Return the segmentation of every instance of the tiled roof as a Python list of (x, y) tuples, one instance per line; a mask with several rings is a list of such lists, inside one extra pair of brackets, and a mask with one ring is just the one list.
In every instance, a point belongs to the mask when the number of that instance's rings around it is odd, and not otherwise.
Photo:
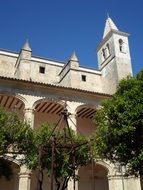
[(15, 81), (19, 81), (23, 82), (28, 83), (39, 85), (45, 86), (48, 87), (52, 87), (60, 89), (64, 89), (71, 90), (79, 92), (87, 93), (92, 94), (96, 94), (101, 96), (112, 97), (112, 95), (110, 94), (99, 92), (86, 90), (77, 88), (63, 86), (55, 84), (52, 84), (39, 82), (27, 80), (14, 78), (2, 76), (0, 76), (0, 79), (7, 80)]

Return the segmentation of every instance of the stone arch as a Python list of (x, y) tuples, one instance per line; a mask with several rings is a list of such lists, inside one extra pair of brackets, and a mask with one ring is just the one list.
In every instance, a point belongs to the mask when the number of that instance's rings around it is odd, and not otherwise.
[(80, 168), (78, 173), (79, 175), (80, 181), (79, 179), (78, 189), (81, 190), (92, 189), (105, 190), (109, 190), (108, 177), (109, 174), (111, 169), (110, 166), (106, 165), (106, 163), (100, 161), (95, 163), (93, 164), (95, 165), (89, 164)]
[(12, 111), (17, 112), (18, 115), (22, 118), (24, 117), (24, 113), (23, 111), (25, 107), (26, 99), (20, 95), (18, 95), (15, 93), (0, 92), (0, 106), (2, 107), (8, 111)]
[(97, 105), (89, 104), (84, 103), (78, 106), (77, 107), (75, 111), (76, 111), (77, 114), (77, 111), (81, 108), (86, 107), (90, 107), (96, 109)]
[(57, 123), (59, 120), (61, 116), (61, 112), (63, 111), (64, 107), (64, 102), (61, 100), (57, 100), (49, 98), (42, 98), (44, 99), (40, 99), (36, 101), (33, 105), (34, 113), (34, 128), (41, 127), (39, 126), (43, 123), (48, 123), (57, 124)]
[(15, 93), (15, 97), (20, 100), (24, 103), (25, 106), (28, 101), (21, 95), (17, 94), (16, 95)]
[(99, 160), (96, 162), (99, 166), (100, 165), (106, 169), (107, 171), (108, 169), (108, 175), (114, 175), (115, 171), (113, 164), (110, 163), (103, 160)]
[(62, 100), (55, 99), (49, 98), (45, 97), (47, 98), (40, 98), (40, 99), (35, 101), (32, 107), (34, 110), (36, 106), (36, 105), (44, 101), (50, 101), (61, 104), (63, 106), (65, 102)]
[(97, 107), (96, 105), (87, 104), (83, 104), (83, 105), (78, 106), (76, 110), (76, 114), (77, 126), (77, 131), (83, 135), (87, 136), (91, 134), (91, 133), (95, 128), (96, 127), (95, 124), (94, 124), (92, 119)]
[(11, 157), (13, 156), (5, 155), (6, 156), (2, 157), (3, 159), (7, 160), (16, 164), (20, 167), (21, 164), (19, 160), (15, 158)]
[(15, 97), (24, 103), (22, 104), (26, 104), (27, 102), (27, 101), (23, 96), (13, 92), (8, 92), (4, 91), (6, 92), (0, 92), (0, 95), (5, 95)]

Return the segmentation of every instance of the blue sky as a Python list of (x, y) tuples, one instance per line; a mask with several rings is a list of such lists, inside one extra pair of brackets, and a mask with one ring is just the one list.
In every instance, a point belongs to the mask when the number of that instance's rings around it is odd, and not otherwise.
[(19, 52), (27, 38), (32, 49), (32, 54), (38, 56), (66, 62), (74, 50), (75, 50), (79, 59), (80, 65), (97, 69), (98, 68), (97, 64), (96, 49), (102, 38), (107, 12), (120, 30), (132, 34), (129, 38), (130, 47), (133, 69), (134, 75), (143, 68), (143, 4), (142, 0), (76, 0), (22, 0), (1, 0), (0, 11), (0, 48)]

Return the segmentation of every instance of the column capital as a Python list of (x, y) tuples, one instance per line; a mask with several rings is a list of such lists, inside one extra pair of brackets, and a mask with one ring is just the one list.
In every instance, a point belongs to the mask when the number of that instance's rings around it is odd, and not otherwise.
[(72, 118), (76, 118), (77, 114), (75, 113), (69, 113), (69, 116)]
[(34, 113), (35, 109), (31, 108), (26, 108), (25, 107), (24, 112), (29, 112), (32, 113), (30, 112)]
[(77, 108), (80, 106), (80, 103), (75, 102), (71, 101), (73, 102), (67, 101), (66, 102), (66, 107), (69, 113), (73, 114), (77, 114), (76, 113)]
[(29, 169), (24, 165), (23, 165), (20, 167), (19, 178), (30, 178), (31, 173), (32, 173), (30, 169)]
[(31, 172), (20, 172), (19, 174), (19, 178), (29, 178), (30, 180)]

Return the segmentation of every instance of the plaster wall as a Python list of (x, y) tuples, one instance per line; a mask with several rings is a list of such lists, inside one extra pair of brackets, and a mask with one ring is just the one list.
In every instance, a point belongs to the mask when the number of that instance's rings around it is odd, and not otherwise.
[(83, 135), (87, 136), (90, 135), (95, 128), (96, 127), (92, 120), (88, 118), (79, 118), (81, 117), (77, 118), (77, 131)]
[(98, 190), (109, 190), (108, 184), (108, 180), (106, 172), (101, 166), (96, 165), (94, 166), (94, 170), (93, 172), (92, 168), (90, 164), (89, 166), (83, 167), (79, 169), (79, 174), (80, 178), (78, 188), (78, 190), (88, 190), (86, 189), (91, 190), (93, 189)]
[(137, 178), (130, 177), (124, 180), (124, 182), (125, 190), (141, 190), (140, 184), (140, 180), (141, 179)]
[(102, 69), (102, 89), (104, 93), (106, 93), (113, 94), (116, 90), (118, 82), (117, 67), (116, 63), (115, 62), (113, 58), (107, 66)]
[(38, 113), (35, 113), (34, 116), (34, 128), (39, 128), (41, 124), (46, 123), (57, 124), (57, 123), (60, 118), (60, 116), (53, 114)]
[[(6, 52), (2, 52), (0, 55), (0, 75), (2, 76), (21, 79), (31, 81), (43, 83), (56, 84), (56, 85), (69, 87), (87, 90), (90, 91), (102, 92), (102, 86), (101, 75), (100, 71), (95, 71), (91, 69), (85, 69), (78, 67), (80, 68), (74, 68), (72, 64), (68, 64), (66, 67), (64, 64), (56, 62), (52, 61), (52, 64), (50, 61), (39, 59), (34, 58), (28, 59), (19, 58), (17, 54), (10, 53), (10, 55)], [(40, 66), (41, 67), (45, 68), (45, 73), (40, 73), (39, 70)], [(83, 74), (84, 75), (86, 76), (86, 82), (83, 82), (81, 78)], [(61, 73), (62, 68), (63, 70)]]
[[(102, 92), (102, 85), (101, 78), (101, 74), (96, 74), (91, 72), (90, 74), (90, 72), (82, 71), (80, 69), (79, 74), (80, 76), (79, 81), (80, 79), (79, 84), (80, 89), (90, 90), (100, 92)], [(82, 81), (82, 75), (86, 76), (86, 81)]]
[(15, 67), (14, 68), (17, 59), (16, 57), (5, 55), (0, 54), (0, 75), (3, 76), (10, 77), (14, 77)]
[[(57, 83), (59, 82), (59, 78), (58, 75), (62, 68), (62, 67), (54, 65), (49, 64), (45, 63), (47, 64), (41, 62), (41, 63), (39, 62), (31, 61), (31, 80), (34, 81), (46, 83)], [(40, 66), (41, 67), (45, 68), (45, 73), (40, 73), (39, 70)]]

